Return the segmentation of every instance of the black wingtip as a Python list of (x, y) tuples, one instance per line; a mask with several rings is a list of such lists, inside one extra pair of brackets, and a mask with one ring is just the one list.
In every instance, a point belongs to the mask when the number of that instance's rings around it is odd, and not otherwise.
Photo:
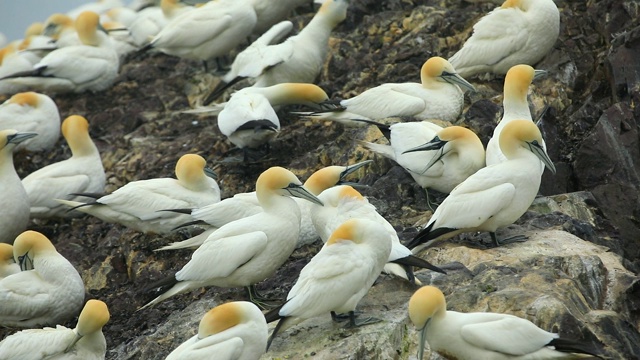
[(105, 193), (72, 193), (68, 195), (76, 196), (89, 197), (89, 198), (98, 199), (102, 197), (108, 195)]
[(242, 77), (238, 76), (227, 83), (223, 81), (217, 84), (213, 91), (204, 99), (203, 104), (209, 104), (220, 97), (227, 89), (246, 78), (247, 77)]
[(547, 346), (552, 346), (558, 351), (567, 353), (571, 353), (588, 354), (601, 359), (602, 355), (598, 349), (591, 343), (587, 342), (563, 338), (555, 338), (548, 343)]
[(176, 275), (172, 275), (161, 279), (146, 286), (142, 291), (143, 292), (147, 293), (155, 290), (158, 289), (162, 292), (178, 283), (178, 281), (175, 276)]
[(47, 66), (43, 66), (30, 70), (23, 71), (7, 75), (7, 76), (0, 78), (0, 80), (11, 79), (11, 78), (30, 77), (39, 77), (44, 76), (43, 73)]
[(288, 318), (286, 317), (280, 317), (280, 320), (274, 329), (271, 335), (269, 336), (266, 348), (267, 352), (270, 347), (273, 340)]
[(378, 122), (370, 120), (362, 119), (350, 119), (353, 121), (366, 123), (371, 125), (375, 125), (380, 130), (384, 137), (390, 140), (390, 134), (391, 130), (390, 129), (390, 125), (385, 124)]
[[(186, 227), (198, 225), (209, 225), (205, 222), (200, 220), (196, 220), (194, 221), (193, 221), (181, 224), (171, 229), (173, 231), (181, 229)], [(174, 211), (172, 210), (159, 210), (162, 211)], [(189, 213), (191, 212), (187, 213), (185, 214), (191, 214)]]
[(444, 270), (436, 266), (421, 258), (414, 255), (409, 255), (409, 256), (391, 261), (391, 262), (399, 264), (403, 266), (412, 266), (431, 270), (439, 273), (446, 274)]

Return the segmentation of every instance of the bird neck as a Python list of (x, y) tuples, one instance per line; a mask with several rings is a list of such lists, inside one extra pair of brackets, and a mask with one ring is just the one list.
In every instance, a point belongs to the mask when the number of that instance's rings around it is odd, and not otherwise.
[(79, 157), (92, 156), (99, 153), (97, 148), (89, 135), (90, 134), (84, 134), (73, 137), (73, 140), (67, 140), (72, 153), (72, 157)]
[(4, 178), (7, 176), (18, 178), (18, 176), (15, 170), (13, 159), (13, 153), (12, 148), (5, 147), (4, 149), (0, 150), (0, 177)]

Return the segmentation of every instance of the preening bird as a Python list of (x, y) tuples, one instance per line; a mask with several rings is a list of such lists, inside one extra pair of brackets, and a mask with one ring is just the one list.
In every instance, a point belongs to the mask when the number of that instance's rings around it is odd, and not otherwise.
[(358, 303), (366, 294), (382, 270), (391, 250), (391, 242), (382, 224), (366, 219), (349, 219), (337, 228), (323, 247), (301, 271), (297, 281), (288, 293), (286, 303), (265, 315), (267, 322), (279, 320), (269, 339), (267, 349), (278, 332), (307, 319), (328, 313), (349, 313), (349, 326), (359, 326), (379, 321), (371, 318), (356, 320), (355, 309)]
[(9, 360), (13, 359), (30, 360), (55, 359), (64, 360), (104, 360), (106, 352), (106, 341), (101, 329), (111, 318), (106, 304), (99, 300), (92, 300), (87, 301), (79, 316), (76, 327), (72, 329), (59, 325), (54, 328), (32, 329), (21, 331), (5, 338), (0, 344), (0, 360)]
[(15, 130), (0, 130), (0, 185), (2, 183), (0, 201), (0, 243), (12, 243), (17, 236), (26, 229), (29, 219), (29, 199), (20, 179), (15, 170), (13, 160), (13, 150), (20, 143), (37, 135), (34, 133), (22, 133)]
[(438, 272), (445, 273), (443, 270), (418, 257), (414, 256), (410, 250), (400, 243), (396, 230), (386, 219), (379, 214), (374, 206), (354, 188), (348, 185), (338, 185), (325, 190), (318, 196), (325, 206), (311, 206), (311, 219), (318, 235), (326, 243), (335, 229), (348, 219), (357, 218), (372, 220), (384, 226), (388, 239), (392, 245), (387, 264), (385, 264), (383, 271), (405, 279), (412, 283), (420, 284), (419, 280), (415, 278), (412, 267), (426, 268)]
[(48, 95), (32, 92), (26, 92), (13, 95), (10, 99), (6, 100), (0, 107), (0, 128), (5, 129), (15, 129), (22, 132), (38, 133), (38, 136), (24, 141), (16, 146), (16, 150), (39, 151), (51, 149), (57, 141), (60, 135), (60, 116), (55, 102)]
[(439, 119), (445, 121), (455, 121), (460, 115), (462, 111), (464, 100), (463, 92), (460, 87), (474, 91), (474, 87), (460, 76), (448, 61), (440, 57), (432, 57), (423, 64), (420, 71), (421, 83), (387, 83), (367, 90), (353, 98), (342, 100), (339, 104), (345, 109), (337, 109), (327, 112), (303, 113), (299, 114), (316, 117), (320, 119), (336, 121), (348, 126), (361, 126), (366, 123), (355, 120), (377, 120), (390, 117), (399, 116), (413, 117), (417, 120)]
[[(504, 84), (503, 107), (504, 109), (502, 118), (494, 130), (493, 135), (487, 144), (486, 158), (487, 166), (507, 160), (500, 149), (498, 140), (502, 130), (509, 121), (520, 119), (532, 121), (532, 117), (527, 99), (527, 94), (532, 81), (546, 73), (547, 71), (535, 70), (529, 65), (520, 64), (509, 69), (505, 78)], [(546, 146), (543, 140), (541, 145), (546, 151)], [(544, 164), (541, 162), (541, 174), (544, 169)]]
[(77, 195), (96, 198), (94, 201), (86, 203), (57, 199), (61, 203), (71, 207), (71, 209), (87, 213), (107, 222), (118, 223), (141, 232), (163, 234), (171, 232), (174, 228), (188, 221), (189, 217), (183, 214), (160, 211), (166, 209), (199, 207), (212, 203), (220, 201), (220, 190), (212, 172), (205, 168), (206, 162), (201, 156), (194, 154), (186, 154), (179, 159), (176, 165), (175, 171), (177, 179), (169, 178), (162, 178), (134, 181), (127, 184), (108, 195), (83, 193)]
[(473, 34), (463, 45), (461, 49), (449, 58), (449, 62), (455, 67), (461, 76), (468, 77), (481, 73), (506, 74), (511, 67), (520, 64), (534, 65), (538, 62), (551, 50), (559, 35), (560, 20), (559, 11), (553, 0), (505, 0), (501, 6), (496, 8), (477, 22), (473, 27)]
[(249, 296), (252, 302), (260, 302), (260, 296), (255, 293), (253, 285), (271, 276), (288, 258), (296, 247), (300, 226), (300, 209), (290, 197), (299, 197), (318, 204), (323, 204), (306, 189), (293, 173), (281, 167), (271, 167), (260, 175), (256, 183), (256, 194), (263, 211), (257, 214), (226, 224), (211, 234), (192, 255), (191, 260), (179, 271), (156, 285), (172, 287), (141, 308), (148, 307), (174, 295), (205, 286), (234, 287), (249, 287)]
[(456, 186), (485, 165), (485, 152), (481, 141), (474, 132), (466, 128), (458, 126), (443, 127), (427, 121), (417, 122), (397, 123), (390, 126), (377, 125), (389, 132), (390, 145), (362, 142), (365, 147), (396, 162), (406, 170), (420, 186), (426, 189), (432, 189), (444, 193), (450, 193)]
[(268, 333), (266, 321), (260, 309), (252, 303), (243, 301), (235, 301), (216, 306), (205, 314), (199, 324), (198, 334), (187, 340), (169, 354), (166, 360), (208, 360), (214, 356), (218, 360), (258, 360), (266, 351)]
[(437, 287), (425, 286), (416, 291), (410, 299), (408, 309), (410, 319), (419, 332), (418, 359), (423, 360), (425, 341), (429, 344), (430, 349), (449, 359), (467, 360), (490, 359), (574, 359), (600, 357), (592, 344), (563, 338), (556, 334), (543, 330), (530, 321), (513, 315), (497, 313), (487, 313), (483, 312), (465, 313), (447, 310), (445, 297)]
[[(99, 151), (93, 142), (89, 134), (89, 124), (83, 116), (73, 115), (64, 120), (62, 127), (62, 132), (68, 144), (72, 154), (71, 158), (44, 167), (30, 174), (21, 181), (29, 197), (31, 218), (47, 218), (72, 214), (67, 211), (68, 208), (54, 199), (65, 198), (74, 193), (104, 193), (106, 178)], [(72, 197), (72, 201), (78, 201), (81, 197)]]
[(57, 252), (50, 240), (40, 233), (33, 231), (25, 231), (16, 238), (13, 247), (15, 261), (20, 265), (21, 271), (3, 278), (0, 282), (0, 326), (29, 327), (59, 324), (69, 320), (79, 313), (84, 302), (84, 284), (78, 272), (70, 262)]
[(480, 169), (456, 187), (435, 211), (425, 228), (406, 245), (411, 249), (428, 246), (437, 240), (449, 238), (463, 232), (488, 231), (497, 246), (499, 244), (495, 234), (496, 230), (514, 223), (529, 207), (535, 198), (540, 186), (541, 176), (538, 162), (543, 161), (548, 169), (555, 173), (555, 167), (543, 147), (541, 133), (534, 123), (528, 120), (514, 120), (506, 124), (500, 136), (500, 148), (507, 158), (507, 161)]

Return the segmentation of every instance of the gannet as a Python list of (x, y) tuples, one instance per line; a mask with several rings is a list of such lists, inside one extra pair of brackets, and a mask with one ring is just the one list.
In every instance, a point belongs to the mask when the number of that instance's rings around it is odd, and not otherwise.
[(505, 0), (504, 3), (479, 20), (473, 27), (473, 34), (464, 44), (449, 60), (461, 76), (468, 77), (481, 73), (506, 74), (511, 67), (518, 64), (534, 65), (544, 57), (551, 49), (558, 38), (560, 21), (559, 11), (553, 0)]
[[(327, 110), (341, 107), (333, 101), (331, 101), (325, 91), (313, 84), (301, 83), (282, 83), (267, 87), (246, 87), (235, 92), (232, 96), (244, 94), (258, 94), (264, 96), (272, 107), (277, 111), (280, 106), (289, 105), (302, 105), (317, 110)], [(205, 113), (213, 115), (218, 115), (226, 107), (227, 102), (200, 107), (191, 110), (183, 111), (186, 113), (195, 113), (193, 114)]]
[(128, 25), (131, 35), (137, 45), (142, 46), (148, 44), (154, 36), (158, 34), (170, 21), (184, 13), (192, 10), (195, 8), (177, 0), (160, 0), (160, 6), (153, 6), (145, 8), (139, 12), (137, 17)]
[[(58, 201), (75, 209), (95, 216), (107, 222), (118, 223), (141, 232), (163, 234), (171, 232), (175, 227), (189, 221), (189, 217), (183, 214), (161, 211), (159, 210), (178, 208), (194, 208), (220, 201), (220, 190), (216, 181), (209, 176), (215, 176), (209, 169), (205, 169), (206, 161), (201, 156), (194, 154), (186, 154), (179, 159), (176, 165), (175, 172), (177, 179), (169, 178), (163, 178), (135, 181), (127, 184), (110, 194), (102, 196), (98, 195), (94, 201), (86, 203), (58, 199)], [(75, 195), (88, 196), (97, 196), (92, 194), (81, 193)]]
[(396, 162), (406, 170), (420, 186), (426, 189), (432, 189), (444, 193), (450, 193), (456, 186), (485, 165), (485, 152), (481, 141), (474, 132), (464, 127), (454, 126), (443, 128), (436, 124), (426, 121), (420, 122), (397, 123), (388, 127), (390, 145), (362, 142), (365, 147)]
[[(504, 109), (502, 118), (494, 130), (493, 135), (487, 144), (486, 158), (487, 166), (507, 160), (499, 148), (498, 140), (501, 132), (505, 125), (512, 120), (520, 119), (532, 121), (532, 117), (527, 100), (527, 95), (529, 87), (532, 81), (547, 72), (535, 69), (528, 65), (520, 64), (509, 69), (505, 78), (504, 87), (503, 107)], [(546, 145), (543, 139), (542, 146), (546, 151)], [(541, 163), (541, 173), (544, 169), (544, 164)]]
[(59, 40), (58, 39), (76, 31), (74, 27), (74, 20), (69, 16), (65, 14), (58, 13), (54, 13), (46, 19), (43, 30), (41, 34), (50, 37), (55, 40)]
[(239, 148), (243, 150), (244, 154), (244, 162), (248, 162), (248, 148), (254, 149), (270, 143), (275, 137), (280, 130), (280, 122), (278, 116), (266, 97), (258, 93), (244, 92), (243, 93), (237, 92), (232, 96), (218, 116), (217, 122), (220, 132), (228, 138), (228, 140)]
[(443, 270), (422, 259), (415, 257), (410, 250), (400, 243), (396, 230), (386, 219), (379, 214), (374, 206), (354, 188), (348, 185), (338, 185), (325, 190), (317, 197), (323, 202), (325, 206), (311, 206), (311, 217), (314, 228), (325, 244), (335, 229), (345, 221), (352, 218), (359, 218), (371, 220), (383, 225), (392, 245), (387, 264), (385, 264), (383, 272), (403, 278), (415, 284), (421, 285), (420, 281), (414, 277), (412, 266), (429, 269), (438, 272), (445, 273)]
[(288, 293), (286, 303), (265, 316), (268, 322), (280, 320), (269, 338), (267, 349), (277, 333), (304, 320), (328, 313), (349, 313), (350, 320), (349, 325), (354, 326), (364, 325), (379, 320), (370, 318), (356, 321), (355, 309), (359, 301), (367, 292), (381, 272), (389, 256), (391, 244), (384, 226), (372, 220), (355, 218), (346, 221), (337, 228), (323, 247), (301, 271), (297, 281)]
[(200, 321), (198, 333), (183, 343), (169, 354), (166, 360), (210, 360), (214, 354), (216, 360), (258, 360), (266, 351), (268, 333), (267, 326), (264, 316), (258, 307), (252, 303), (244, 301), (236, 301), (219, 305), (207, 312)]
[[(262, 212), (255, 190), (254, 192), (236, 194), (230, 198), (190, 211), (191, 216), (196, 220), (212, 227), (203, 233), (187, 240), (173, 243), (157, 250), (168, 250), (199, 247), (209, 235), (218, 228), (230, 222)], [(317, 196), (325, 190), (333, 186), (346, 183), (346, 177), (372, 161), (366, 160), (349, 166), (330, 166), (322, 168), (316, 171), (305, 181), (304, 186), (310, 193)], [(304, 199), (294, 198), (301, 211), (300, 233), (296, 248), (312, 243), (318, 239), (311, 217), (311, 208), (315, 205)]]
[(310, 115), (322, 119), (336, 121), (351, 126), (361, 126), (361, 122), (355, 122), (351, 119), (374, 120), (397, 116), (408, 116), (419, 120), (438, 119), (444, 121), (455, 121), (460, 115), (462, 111), (464, 100), (463, 92), (459, 86), (474, 91), (474, 87), (460, 76), (448, 61), (440, 57), (432, 57), (425, 62), (421, 68), (421, 83), (387, 83), (367, 90), (353, 98), (342, 100), (339, 104), (346, 109), (320, 113), (303, 113), (303, 115)]
[(457, 186), (436, 210), (426, 226), (407, 246), (412, 249), (421, 244), (427, 246), (437, 240), (449, 238), (463, 232), (488, 231), (496, 244), (499, 245), (495, 233), (497, 229), (511, 224), (524, 214), (535, 198), (540, 186), (541, 176), (539, 169), (539, 161), (543, 161), (548, 169), (555, 173), (555, 167), (546, 152), (542, 147), (542, 136), (535, 124), (528, 120), (512, 120), (504, 128), (500, 136), (500, 147), (508, 160), (504, 162), (485, 167), (479, 170)]
[(87, 302), (79, 316), (76, 327), (72, 329), (59, 325), (54, 328), (32, 329), (21, 331), (5, 338), (0, 344), (0, 360), (7, 360), (14, 359), (29, 360), (56, 359), (65, 360), (104, 360), (106, 352), (106, 341), (101, 328), (109, 321), (110, 315), (106, 304), (99, 300), (92, 299)]
[(122, 24), (117, 22), (109, 21), (103, 21), (102, 24), (104, 28), (108, 33), (112, 43), (114, 49), (119, 57), (120, 61), (122, 61), (130, 54), (137, 50), (139, 46), (135, 42), (127, 28)]
[(85, 289), (82, 279), (72, 264), (60, 254), (56, 250), (52, 243), (41, 233), (33, 231), (25, 231), (16, 238), (13, 247), (15, 260), (23, 270), (0, 280), (0, 326), (31, 327), (60, 324), (70, 319), (79, 313), (84, 302)]
[(254, 295), (253, 285), (271, 276), (288, 258), (295, 248), (299, 233), (301, 212), (290, 196), (299, 197), (318, 204), (323, 204), (306, 189), (293, 173), (281, 167), (271, 167), (260, 175), (256, 183), (256, 194), (263, 211), (257, 214), (226, 224), (211, 234), (193, 254), (190, 261), (177, 273), (163, 281), (161, 285), (174, 285), (169, 289), (141, 308), (155, 304), (174, 295), (204, 286), (235, 287), (250, 287), (249, 294), (252, 301), (260, 301), (259, 297)]
[(200, 7), (179, 15), (166, 24), (144, 49), (155, 48), (166, 54), (191, 59), (205, 61), (226, 55), (247, 38), (253, 29), (257, 19), (255, 11), (249, 0), (218, 0), (211, 1)]
[(68, 144), (72, 154), (70, 158), (44, 167), (30, 174), (21, 181), (29, 198), (31, 218), (45, 218), (74, 215), (66, 207), (54, 199), (68, 198), (78, 202), (82, 197), (73, 197), (68, 195), (78, 193), (104, 193), (106, 178), (99, 151), (93, 142), (89, 134), (89, 123), (83, 116), (73, 115), (66, 118), (62, 125), (62, 133)]
[(0, 128), (9, 129), (14, 129), (25, 132), (33, 132), (38, 134), (38, 136), (27, 140), (17, 145), (15, 150), (39, 151), (51, 149), (57, 141), (60, 135), (60, 116), (55, 102), (47, 95), (33, 92), (17, 93), (0, 106)]
[(593, 345), (583, 342), (562, 338), (557, 334), (545, 331), (528, 320), (509, 314), (482, 312), (464, 313), (447, 310), (445, 297), (437, 287), (425, 286), (416, 291), (409, 300), (408, 310), (410, 319), (419, 332), (418, 359), (423, 360), (425, 341), (429, 344), (430, 349), (447, 358), (462, 360), (495, 359), (571, 359), (599, 357)]
[[(287, 82), (312, 83), (318, 75), (325, 61), (328, 50), (328, 41), (332, 30), (346, 18), (348, 4), (347, 0), (328, 0), (319, 10), (309, 23), (296, 35), (288, 38), (282, 43), (265, 47), (260, 57), (255, 57), (251, 65), (244, 70), (239, 71), (237, 76), (241, 78), (250, 77), (255, 78), (254, 87), (265, 87)], [(226, 85), (223, 81), (203, 102), (207, 104), (216, 99), (231, 85), (237, 82), (237, 79), (233, 79)]]
[(14, 261), (13, 254), (13, 249), (12, 245), (5, 243), (0, 243), (0, 280), (8, 276), (16, 273), (21, 271), (19, 265)]
[(257, 16), (257, 20), (252, 33), (255, 35), (260, 36), (271, 28), (275, 24), (288, 17), (288, 15), (298, 7), (304, 5), (308, 4), (308, 0), (287, 0), (271, 1), (253, 0), (252, 2)]
[(19, 234), (26, 229), (29, 219), (29, 199), (25, 190), (15, 170), (13, 162), (13, 150), (15, 146), (23, 141), (36, 136), (36, 133), (21, 133), (14, 130), (0, 130), (0, 181), (2, 194), (0, 197), (0, 243), (12, 243)]
[(47, 55), (29, 71), (16, 73), (4, 78), (9, 80), (13, 85), (22, 86), (47, 92), (69, 92), (100, 91), (109, 88), (118, 74), (119, 60), (108, 35), (100, 30), (99, 18), (96, 13), (84, 12), (75, 20), (75, 26), (83, 45), (67, 46), (53, 51)]

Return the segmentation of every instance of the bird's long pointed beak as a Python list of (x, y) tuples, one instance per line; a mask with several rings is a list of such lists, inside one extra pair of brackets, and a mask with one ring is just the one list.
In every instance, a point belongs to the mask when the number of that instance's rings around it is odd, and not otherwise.
[(373, 161), (371, 160), (367, 160), (348, 166), (340, 173), (339, 180), (338, 184), (343, 184), (343, 182), (344, 178), (353, 173), (364, 166), (367, 165)]
[(38, 135), (37, 133), (18, 132), (18, 133), (11, 135), (8, 136), (7, 142), (10, 143), (17, 144), (34, 137)]
[(441, 149), (448, 142), (442, 140), (437, 136), (436, 135), (433, 139), (426, 143), (410, 149), (404, 151), (403, 154), (411, 152), (424, 151)]
[(542, 147), (541, 145), (536, 142), (532, 143), (528, 143), (531, 151), (532, 152), (541, 160), (550, 171), (554, 174), (556, 173), (556, 169), (555, 166), (550, 158), (546, 152)]
[(423, 360), (424, 355), (424, 351), (426, 339), (427, 326), (425, 325), (420, 331), (419, 343), (418, 354), (418, 360)]
[(473, 85), (456, 73), (443, 73), (441, 76), (444, 80), (452, 84), (455, 84), (463, 88), (465, 88), (471, 91), (476, 91), (475, 87)]
[(75, 332), (75, 336), (72, 341), (65, 349), (64, 353), (65, 353), (69, 352), (82, 337), (83, 336)]
[(533, 79), (534, 80), (538, 79), (547, 75), (549, 73), (545, 70), (534, 70), (534, 74)]
[(322, 206), (324, 206), (323, 202), (301, 185), (291, 183), (285, 189), (291, 196), (301, 198)]
[(208, 168), (205, 167), (204, 170), (205, 175), (215, 180), (219, 179), (218, 178), (216, 173), (212, 169)]

